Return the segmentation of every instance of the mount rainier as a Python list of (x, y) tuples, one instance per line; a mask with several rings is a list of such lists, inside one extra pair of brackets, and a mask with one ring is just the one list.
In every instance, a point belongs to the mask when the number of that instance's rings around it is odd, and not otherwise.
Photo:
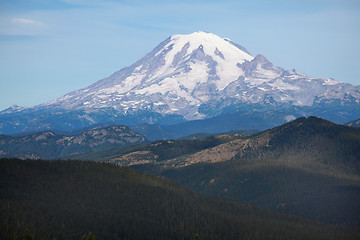
[(30, 108), (12, 107), (0, 113), (0, 133), (11, 133), (49, 129), (71, 129), (88, 126), (92, 124), (110, 122), (133, 125), (144, 123), (158, 123), (166, 125), (184, 121), (210, 118), (229, 112), (241, 112), (245, 114), (251, 114), (255, 111), (267, 112), (287, 109), (288, 116), (282, 116), (284, 122), (294, 116), (314, 114), (332, 121), (343, 123), (360, 117), (360, 86), (355, 86), (330, 79), (311, 77), (295, 70), (286, 70), (275, 66), (262, 55), (253, 56), (244, 48), (228, 39), (206, 32), (196, 32), (188, 35), (173, 35), (161, 43), (144, 57), (129, 67), (124, 68), (110, 76), (82, 89), (69, 93), (58, 99)]

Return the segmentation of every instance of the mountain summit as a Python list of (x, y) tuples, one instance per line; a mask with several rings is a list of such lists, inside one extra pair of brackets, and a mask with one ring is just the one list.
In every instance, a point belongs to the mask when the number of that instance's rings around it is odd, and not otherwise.
[[(264, 112), (273, 109), (292, 109), (287, 117), (307, 115), (314, 115), (338, 122), (347, 122), (356, 118), (360, 117), (360, 87), (338, 82), (332, 79), (315, 78), (293, 70), (286, 70), (275, 66), (262, 55), (253, 56), (243, 47), (226, 38), (222, 38), (214, 34), (205, 32), (195, 32), (188, 35), (173, 35), (161, 43), (149, 53), (137, 62), (85, 88), (69, 93), (58, 99), (30, 108), (13, 111), (17, 118), (17, 123), (4, 123), (0, 129), (11, 129), (10, 132), (37, 130), (43, 130), (53, 128), (72, 129), (76, 127), (85, 127), (95, 123), (113, 122), (121, 124), (160, 123), (168, 124), (188, 120), (205, 119), (229, 112), (247, 111), (251, 114), (255, 108)], [(11, 109), (0, 113), (0, 121), (3, 117), (14, 120)], [(34, 129), (22, 128), (22, 123), (36, 123), (42, 124)], [(48, 123), (58, 121), (60, 114), (64, 121), (52, 125)], [(350, 106), (348, 111), (342, 106)], [(282, 114), (280, 124), (285, 119)], [(55, 121), (47, 121), (54, 117)], [(27, 114), (25, 118), (20, 114)], [(329, 106), (334, 109), (329, 111)], [(327, 116), (336, 116), (332, 118)]]
[[(358, 104), (360, 97), (359, 88), (330, 79), (313, 78), (295, 71), (289, 71), (273, 66), (263, 55), (251, 56), (246, 49), (234, 43), (230, 40), (221, 38), (215, 34), (204, 32), (196, 32), (188, 35), (174, 35), (164, 41), (144, 57), (134, 64), (115, 73), (109, 77), (99, 81), (88, 87), (71, 93), (42, 106), (48, 106), (64, 108), (82, 108), (86, 109), (111, 107), (126, 114), (132, 112), (142, 110), (149, 110), (163, 114), (175, 114), (183, 116), (188, 120), (208, 117), (209, 114), (199, 111), (199, 106), (210, 103), (221, 103), (225, 106), (235, 102), (270, 104), (286, 104), (302, 106), (311, 106), (315, 101), (338, 99), (344, 100), (347, 96), (353, 97)], [(225, 98), (227, 102), (223, 104)]]
[(88, 87), (68, 94), (57, 100), (50, 102), (44, 105), (66, 108), (95, 108), (112, 107), (125, 113), (131, 111), (150, 110), (164, 114), (178, 114), (184, 116), (188, 119), (201, 118), (206, 116), (197, 112), (199, 106), (213, 99), (231, 83), (235, 81), (244, 74), (239, 66), (254, 59), (245, 48), (235, 44), (228, 39), (223, 39), (211, 33), (201, 32), (196, 32), (188, 35), (174, 35), (164, 41), (144, 57), (134, 64), (115, 73), (111, 76), (100, 81)]

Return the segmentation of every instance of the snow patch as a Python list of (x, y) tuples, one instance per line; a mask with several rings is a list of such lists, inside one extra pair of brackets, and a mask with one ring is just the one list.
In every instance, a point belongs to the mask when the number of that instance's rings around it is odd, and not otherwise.
[(288, 122), (295, 120), (297, 118), (293, 115), (286, 115), (284, 118), (285, 121)]
[(339, 82), (333, 79), (325, 79), (324, 85), (335, 85), (339, 84)]

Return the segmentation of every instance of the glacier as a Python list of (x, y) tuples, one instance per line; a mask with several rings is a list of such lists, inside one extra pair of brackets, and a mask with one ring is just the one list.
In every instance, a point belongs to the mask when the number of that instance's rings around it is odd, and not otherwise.
[[(254, 57), (243, 47), (226, 38), (222, 38), (212, 33), (200, 31), (184, 35), (177, 34), (171, 36), (162, 42), (140, 60), (89, 86), (69, 93), (57, 99), (29, 108), (24, 109), (17, 107), (0, 112), (0, 116), (10, 116), (12, 112), (17, 115), (37, 112), (42, 116), (48, 112), (62, 112), (71, 111), (79, 115), (77, 119), (91, 119), (86, 124), (116, 121), (123, 123), (126, 116), (143, 115), (148, 112), (153, 117), (144, 117), (140, 122), (147, 123), (157, 121), (155, 116), (178, 116), (186, 121), (210, 118), (228, 111), (237, 111), (245, 106), (250, 106), (262, 107), (264, 111), (268, 109), (285, 108), (301, 109), (303, 116), (312, 107), (319, 115), (325, 108), (336, 104), (336, 112), (343, 106), (351, 105), (351, 110), (347, 110), (341, 113), (348, 119), (353, 116), (360, 116), (358, 111), (360, 104), (360, 87), (327, 78), (312, 77), (294, 70), (288, 70), (275, 66), (263, 56), (259, 54)], [(100, 121), (97, 117), (93, 116), (96, 112), (102, 112), (103, 116)], [(3, 121), (0, 126), (0, 133), (2, 125), (8, 125)]]

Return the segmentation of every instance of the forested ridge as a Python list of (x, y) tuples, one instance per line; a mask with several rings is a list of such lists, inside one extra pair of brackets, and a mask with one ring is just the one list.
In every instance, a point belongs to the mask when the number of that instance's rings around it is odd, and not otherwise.
[(72, 158), (80, 160), (88, 160), (119, 163), (118, 162), (117, 158), (127, 154), (136, 152), (145, 153), (134, 159), (137, 160), (142, 160), (145, 158), (159, 162), (180, 156), (192, 154), (200, 151), (206, 149), (211, 148), (235, 139), (241, 139), (247, 137), (246, 135), (234, 134), (221, 134), (216, 136), (210, 136), (205, 138), (199, 139), (175, 140), (165, 140), (157, 141), (147, 144), (140, 144), (122, 147), (118, 147), (74, 156)]
[[(338, 125), (316, 117), (300, 118), (300, 119), (243, 139), (236, 139), (202, 152), (195, 156), (185, 156), (184, 161), (188, 159), (209, 159), (212, 155), (227, 156), (223, 152), (233, 157), (224, 162), (194, 164), (184, 168), (170, 168), (160, 171), (160, 175), (182, 184), (200, 193), (232, 198), (265, 208), (311, 218), (319, 221), (360, 227), (360, 129)], [(136, 168), (144, 171), (152, 172), (152, 167), (144, 165)]]
[(0, 164), (1, 173), (0, 178), (0, 239), (21, 239), (22, 234), (26, 231), (35, 239), (81, 239), (84, 234), (92, 232), (99, 239), (193, 239), (197, 233), (201, 239), (359, 239), (359, 232), (348, 228), (331, 226), (296, 217), (263, 210), (236, 201), (203, 196), (195, 193), (168, 180), (139, 173), (132, 169), (115, 166), (111, 164), (77, 161), (56, 161), (1, 159)]
[(160, 141), (145, 145), (107, 150), (79, 156), (82, 159), (107, 161), (122, 165), (129, 165), (138, 170), (154, 175), (162, 176), (184, 185), (197, 192), (240, 200), (260, 207), (297, 215), (328, 223), (352, 226), (360, 226), (360, 180), (360, 129), (336, 124), (316, 117), (303, 117), (288, 123), (251, 136), (246, 136), (234, 134), (226, 134), (208, 137), (203, 139), (175, 141), (171, 140)]

